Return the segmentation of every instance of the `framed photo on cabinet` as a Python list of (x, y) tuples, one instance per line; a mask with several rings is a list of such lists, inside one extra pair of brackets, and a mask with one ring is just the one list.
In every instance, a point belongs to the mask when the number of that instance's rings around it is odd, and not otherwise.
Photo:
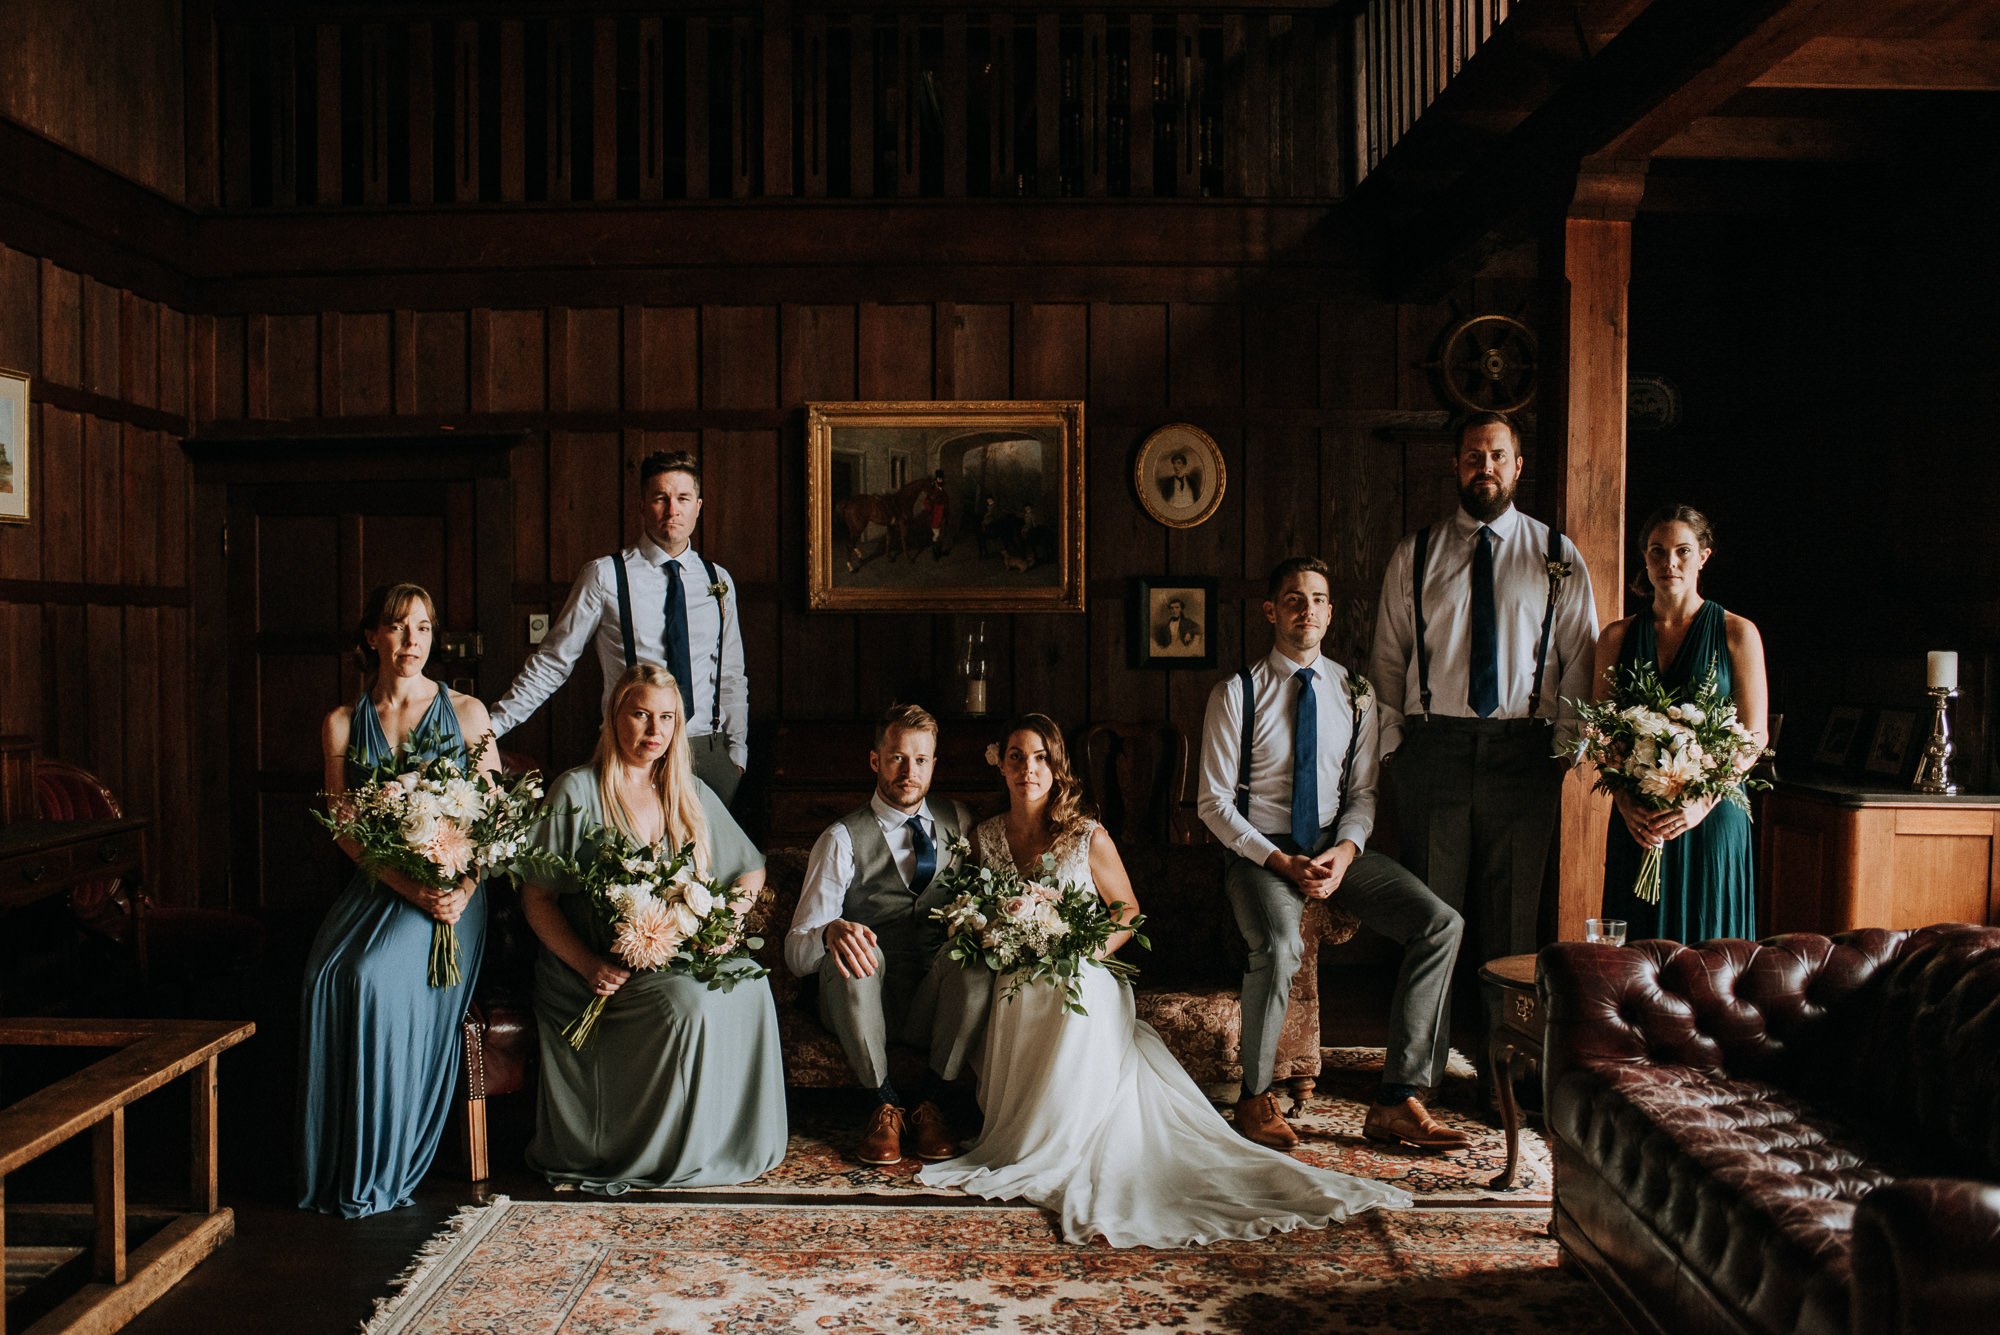
[(1869, 744), (1861, 768), (1870, 776), (1897, 778), (1914, 770), (1914, 750), (1912, 745), (1917, 725), (1917, 713), (1912, 710), (1886, 708), (1877, 711)]
[(30, 380), (26, 374), (0, 369), (0, 522), (26, 523), (30, 517), (31, 486), (29, 424)]
[(812, 609), (859, 611), (1081, 611), (1084, 607), (1083, 403), (1070, 401), (916, 402), (809, 403), (807, 407), (808, 603)]
[(1856, 743), (1860, 736), (1863, 712), (1859, 706), (1841, 705), (1831, 709), (1813, 755), (1813, 764), (1838, 769), (1847, 767), (1852, 760)]

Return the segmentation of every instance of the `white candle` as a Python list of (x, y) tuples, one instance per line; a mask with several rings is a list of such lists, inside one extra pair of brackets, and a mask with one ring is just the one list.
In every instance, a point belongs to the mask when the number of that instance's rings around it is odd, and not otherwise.
[(1958, 682), (1958, 653), (1951, 651), (1930, 651), (1927, 656), (1927, 680), (1929, 689), (1956, 690)]

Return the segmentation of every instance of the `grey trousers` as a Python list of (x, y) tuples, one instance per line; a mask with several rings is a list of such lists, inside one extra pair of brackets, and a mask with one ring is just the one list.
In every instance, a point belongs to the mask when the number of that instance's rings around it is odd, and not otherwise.
[[(1461, 942), (1462, 919), (1405, 867), (1383, 854), (1367, 850), (1353, 861), (1330, 901), (1404, 949), (1393, 993), (1383, 1083), (1434, 1087), (1441, 1082), (1448, 1059), (1451, 975)], [(1249, 948), (1249, 965), (1241, 988), (1243, 1095), (1259, 1094), (1270, 1087), (1289, 995), (1302, 956), (1301, 921), (1307, 899), (1292, 882), (1258, 864), (1236, 856), (1225, 873), (1225, 890)], [(1287, 836), (1276, 841), (1287, 853), (1299, 850)]]
[(994, 974), (989, 969), (965, 967), (939, 950), (927, 963), (920, 957), (886, 958), (878, 945), (874, 953), (877, 968), (871, 976), (856, 979), (844, 976), (831, 951), (824, 956), (818, 969), (820, 1014), (823, 1024), (837, 1036), (853, 1073), (867, 1089), (877, 1089), (890, 1079), (888, 1045), (893, 1041), (925, 1052), (930, 1068), (945, 1080), (955, 1079), (968, 1068), (982, 1034), (990, 1008)]
[(708, 785), (722, 800), (725, 806), (731, 806), (743, 777), (729, 754), (727, 736), (719, 731), (688, 738), (695, 775)]
[(1403, 862), (1442, 900), (1465, 915), (1473, 960), (1533, 952), (1541, 946), (1541, 910), (1548, 859), (1560, 810), (1562, 771), (1551, 757), (1553, 733), (1548, 726), (1529, 720), (1474, 720), (1435, 717), (1411, 720), (1392, 764)]

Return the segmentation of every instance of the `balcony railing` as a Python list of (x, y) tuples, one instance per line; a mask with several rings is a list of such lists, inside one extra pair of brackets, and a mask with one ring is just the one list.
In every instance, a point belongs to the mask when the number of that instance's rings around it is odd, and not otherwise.
[(570, 16), (354, 21), (354, 7), (327, 10), (327, 21), (266, 21), (246, 5), (219, 23), (220, 192), (225, 208), (268, 209), (725, 199), (937, 197), (1332, 198), (1346, 191), (1355, 144), (1376, 145), (1349, 125), (1358, 106), (1346, 72), (1374, 67), (1348, 48), (1379, 21), (1338, 16), (1324, 8), (1091, 13), (1073, 5), (1041, 12), (834, 9), (805, 3)]
[(1368, 0), (1352, 19), (1350, 83), (1353, 91), (1354, 173), (1357, 182), (1376, 167), (1512, 11), (1512, 0)]

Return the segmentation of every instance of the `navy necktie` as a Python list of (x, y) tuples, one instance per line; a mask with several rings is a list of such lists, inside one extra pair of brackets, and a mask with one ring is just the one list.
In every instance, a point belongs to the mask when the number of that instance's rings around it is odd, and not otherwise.
[(912, 816), (907, 823), (916, 854), (914, 871), (909, 884), (910, 893), (914, 896), (920, 896), (934, 877), (937, 866), (935, 845), (925, 831), (921, 817)]
[(1300, 853), (1310, 855), (1314, 852), (1320, 829), (1317, 777), (1318, 746), (1317, 735), (1317, 712), (1313, 669), (1303, 668), (1294, 673), (1298, 684), (1293, 745), (1291, 833)]
[(685, 590), (680, 561), (670, 558), (666, 565), (668, 585), (665, 601), (663, 641), (668, 661), (667, 666), (678, 683), (683, 703), (684, 722), (691, 714), (693, 688)]
[(1479, 717), (1489, 717), (1495, 713), (1499, 702), (1497, 637), (1493, 545), (1494, 534), (1490, 527), (1481, 525), (1471, 567), (1470, 648), (1468, 704)]

